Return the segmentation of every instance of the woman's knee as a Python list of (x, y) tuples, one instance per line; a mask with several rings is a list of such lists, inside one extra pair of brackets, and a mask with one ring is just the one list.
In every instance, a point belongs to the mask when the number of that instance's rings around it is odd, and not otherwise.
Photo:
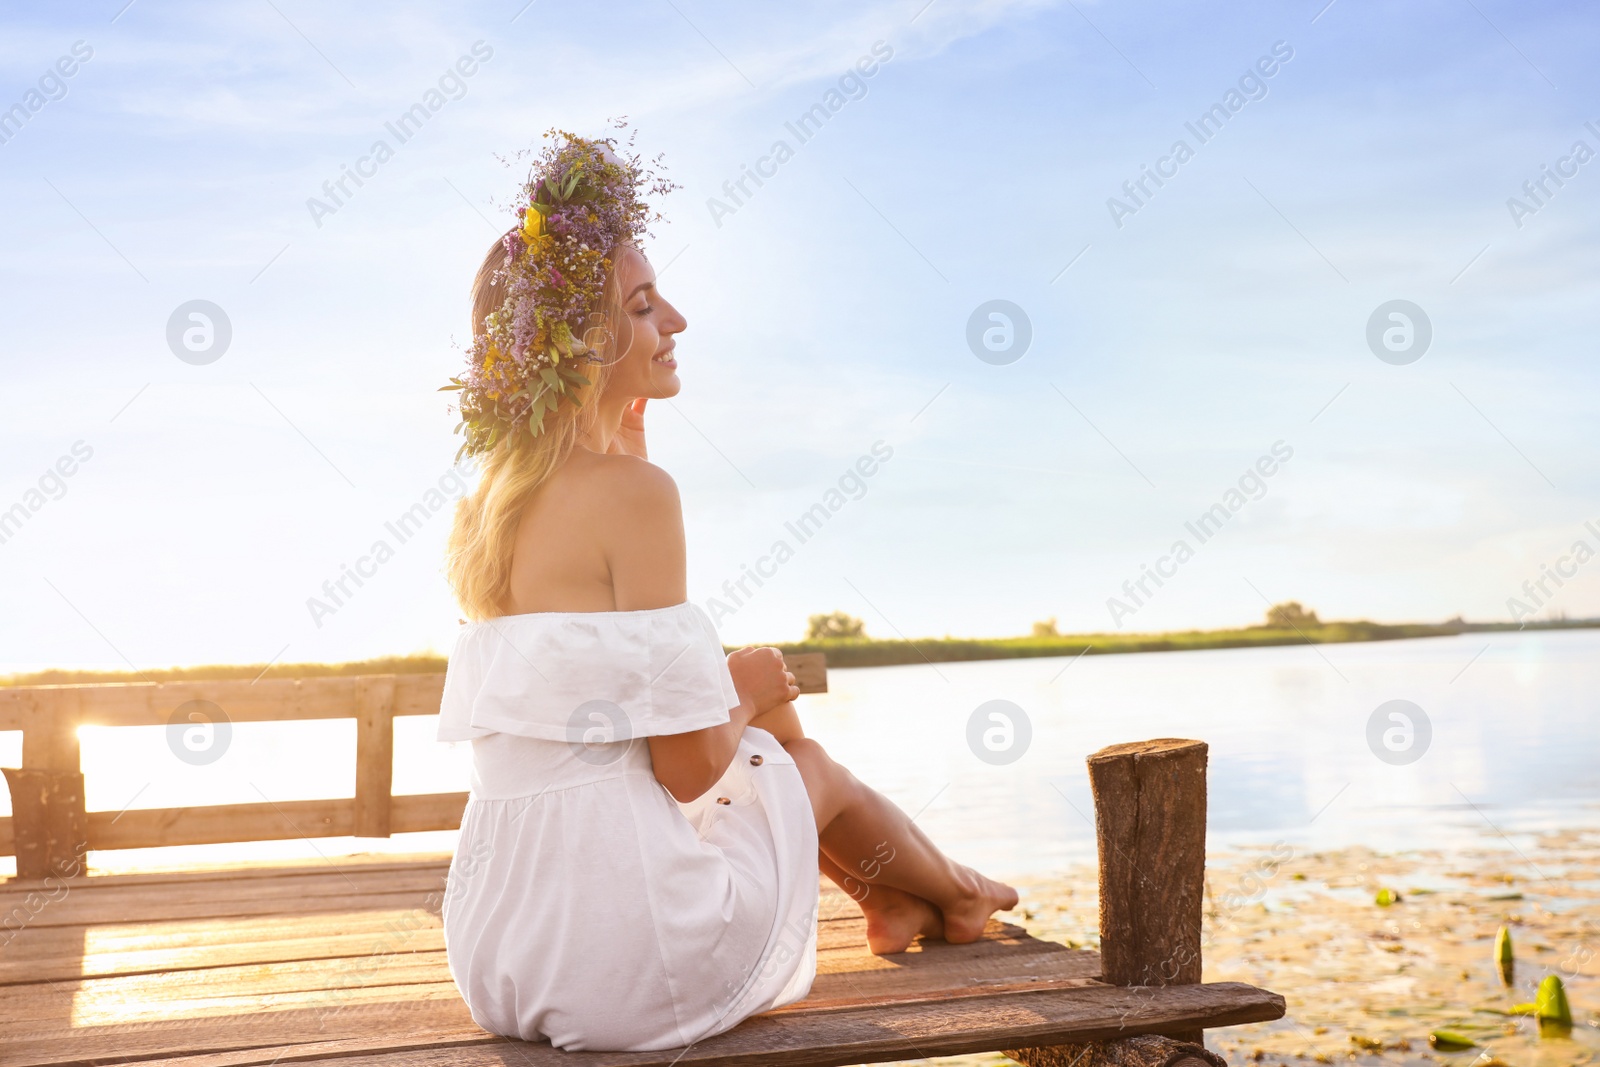
[(832, 778), (835, 765), (822, 746), (817, 742), (808, 738), (795, 738), (781, 743), (784, 749), (795, 762), (807, 784), (813, 790), (824, 787)]
[(856, 782), (844, 767), (832, 760), (822, 745), (810, 738), (797, 738), (782, 745), (793, 759), (810, 794), (820, 826), (825, 824), (840, 810), (849, 803), (850, 792)]
[(811, 763), (832, 762), (821, 744), (815, 740), (810, 738), (800, 737), (781, 742), (782, 746), (798, 763), (803, 760)]
[(848, 769), (833, 759), (820, 743), (810, 738), (798, 738), (781, 743), (783, 747), (801, 768), (803, 773), (826, 779), (840, 787), (855, 783), (855, 779)]

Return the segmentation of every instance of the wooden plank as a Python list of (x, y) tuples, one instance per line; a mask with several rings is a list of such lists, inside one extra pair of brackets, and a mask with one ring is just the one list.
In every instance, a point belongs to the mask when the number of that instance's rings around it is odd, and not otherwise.
[(30, 958), (14, 958), (9, 948), (0, 959), (0, 986), (20, 986), (91, 978), (120, 977), (254, 964), (348, 958), (377, 954), (393, 941), (404, 940), (407, 952), (430, 952), (443, 950), (443, 935), (436, 916), (420, 911), (396, 912), (383, 925), (364, 929), (347, 929), (323, 936), (285, 937), (256, 941), (234, 940), (234, 931), (227, 931), (227, 940), (203, 944), (161, 944), (113, 951), (99, 944), (89, 954), (36, 953)]
[[(176, 1018), (129, 1025), (92, 1025), (69, 1029), (59, 1026), (40, 1026), (31, 1030), (9, 1029), (0, 1036), (7, 1067), (44, 1067), (48, 1065), (119, 1064), (164, 1057), (192, 1058), (257, 1049), (242, 1062), (268, 1064), (279, 1054), (292, 1063), (297, 1058), (286, 1052), (303, 1044), (313, 1048), (328, 1042), (352, 1042), (358, 1048), (401, 1049), (442, 1039), (448, 1043), (501, 1043), (475, 1025), (453, 986), (427, 995), (415, 987), (388, 993), (390, 999), (348, 1000), (331, 1008), (324, 999), (303, 998), (299, 1005), (269, 1012), (238, 1005), (239, 1015), (210, 1018)], [(415, 999), (399, 999), (401, 991)]]
[(81, 959), (98, 953), (113, 954), (162, 949), (202, 949), (228, 945), (265, 947), (278, 940), (364, 934), (384, 931), (396, 923), (409, 924), (412, 916), (427, 915), (436, 926), (439, 915), (422, 904), (401, 904), (395, 907), (337, 911), (316, 911), (299, 914), (238, 915), (193, 919), (170, 919), (139, 922), (26, 927), (5, 949), (0, 964), (17, 966), (52, 959)]
[(193, 1018), (232, 1014), (241, 1001), (264, 1010), (296, 1004), (309, 994), (326, 993), (320, 1000), (332, 1004), (376, 990), (412, 986), (452, 986), (443, 950), (414, 951), (406, 932), (399, 932), (376, 952), (313, 960), (254, 963), (123, 976), (105, 976), (9, 987), (0, 1002), (0, 1035), (27, 1025), (53, 1003), (70, 1002), (85, 1014), (101, 1010), (118, 1025), (185, 1016)]
[[(0, 1004), (0, 1019), (26, 1018), (39, 1001), (82, 995), (105, 999), (111, 990), (122, 1003), (142, 1003), (202, 996), (207, 989), (225, 989), (230, 996), (318, 988), (345, 988), (351, 973), (363, 974), (363, 984), (390, 985), (450, 981), (439, 917), (425, 910), (394, 914), (382, 927), (352, 933), (304, 924), (300, 931), (314, 936), (248, 940), (238, 928), (213, 927), (208, 939), (163, 939), (112, 952), (97, 938), (92, 952), (80, 946), (80, 953), (0, 961), (0, 983), (12, 987)], [(1100, 969), (1097, 955), (1034, 939), (996, 922), (981, 941), (960, 945), (926, 941), (893, 958), (874, 957), (866, 950), (862, 928), (853, 944), (820, 955), (818, 975), (809, 998), (785, 1010), (818, 1010), (931, 995), (982, 995), (1002, 989), (1040, 988), (1097, 979)]]
[(358, 678), (356, 707), (357, 711), (356, 778), (353, 816), (355, 836), (385, 838), (390, 836), (391, 819), (390, 802), (394, 756), (393, 716), (395, 680), (393, 675)]
[[(438, 896), (446, 884), (446, 869), (430, 864), (412, 871), (343, 869), (329, 868), (326, 875), (305, 874), (269, 879), (243, 880), (234, 885), (208, 880), (189, 886), (155, 883), (136, 885), (126, 891), (94, 886), (95, 879), (74, 883), (67, 893), (44, 909), (8, 948), (8, 954), (27, 952), (29, 944), (47, 945), (46, 929), (94, 926), (96, 939), (118, 938), (120, 944), (156, 929), (162, 938), (184, 938), (183, 922), (193, 924), (194, 937), (205, 942), (221, 936), (253, 937), (253, 927), (240, 926), (236, 934), (220, 923), (269, 922), (309, 931), (334, 930), (352, 914), (367, 911), (437, 910)], [(832, 952), (859, 952), (866, 943), (864, 918), (858, 913), (819, 921), (817, 936), (819, 958), (825, 960)], [(1051, 942), (1036, 941), (1018, 927), (996, 921), (986, 928), (984, 940), (1002, 942), (1014, 951), (1067, 950)], [(0, 913), (11, 910), (37, 889), (0, 896)], [(903, 957), (883, 958), (882, 966), (902, 966)]]
[[(88, 812), (90, 848), (109, 849), (327, 837), (353, 836), (355, 828), (355, 800), (347, 798), (152, 809), (129, 809), (122, 812)], [(401, 795), (391, 800), (390, 826), (393, 833), (457, 829), (468, 793)]]
[[(144, 970), (136, 961), (168, 953), (204, 966), (207, 952), (227, 953), (224, 963), (296, 958), (291, 950), (277, 947), (279, 942), (330, 943), (416, 927), (419, 921), (434, 929), (440, 924), (434, 893), (444, 886), (444, 868), (430, 866), (415, 872), (381, 871), (383, 895), (357, 873), (364, 894), (355, 899), (368, 906), (361, 910), (309, 910), (331, 896), (348, 901), (342, 882), (333, 879), (334, 889), (308, 890), (303, 884), (275, 880), (247, 896), (219, 890), (213, 882), (180, 893), (182, 918), (138, 920), (155, 905), (169, 913), (172, 887), (157, 885), (137, 902), (121, 897), (103, 904), (73, 887), (71, 909), (59, 909), (15, 934), (0, 958), (0, 985), (97, 973), (121, 973), (114, 961), (126, 958), (131, 969)], [(819, 969), (829, 971), (838, 957), (865, 953), (864, 923), (859, 917), (819, 923)], [(1003, 945), (1019, 958), (1039, 947), (1070, 952), (1050, 942), (1018, 942), (1009, 935), (1016, 928), (998, 927), (981, 941)], [(259, 913), (261, 900), (296, 900), (299, 914)], [(1095, 962), (1083, 964), (1083, 975), (1098, 974), (1098, 958), (1092, 953), (1075, 953)], [(0, 905), (0, 915), (18, 903), (20, 894)], [(246, 898), (258, 914), (238, 914)], [(195, 914), (202, 907), (225, 915), (209, 916)], [(92, 942), (86, 950), (84, 931), (92, 926)]]
[[(202, 1027), (192, 1018), (157, 1018), (147, 1023), (88, 1027), (66, 1042), (58, 1029), (7, 1033), (8, 1062), (15, 1065), (120, 1062), (137, 1058), (178, 1067), (267, 1067), (271, 1064), (317, 1063), (321, 1067), (503, 1067), (510, 1062), (540, 1067), (828, 1067), (892, 1060), (968, 1054), (1012, 1047), (1110, 1039), (1179, 1028), (1223, 1026), (1281, 1018), (1283, 998), (1245, 984), (1219, 983), (1150, 989), (1097, 985), (912, 1002), (813, 1014), (773, 1013), (749, 1019), (733, 1030), (686, 1049), (651, 1053), (561, 1053), (546, 1045), (502, 1042), (473, 1034), (454, 989), (358, 990), (331, 1012), (315, 993), (302, 994), (282, 1011), (241, 997), (232, 1014), (208, 1017)], [(329, 1041), (363, 1041), (360, 1052), (329, 1055)], [(403, 994), (416, 998), (403, 1002), (382, 999)]]
[[(331, 878), (310, 874), (244, 882), (236, 887), (209, 881), (190, 886), (164, 884), (130, 887), (114, 891), (93, 889), (80, 883), (57, 887), (51, 907), (59, 925), (105, 922), (122, 923), (140, 922), (150, 907), (179, 902), (192, 909), (186, 918), (199, 919), (230, 914), (230, 909), (247, 902), (277, 902), (279, 914), (309, 911), (323, 897), (386, 898), (402, 892), (413, 893), (420, 906), (427, 894), (443, 889), (446, 872), (432, 868), (395, 872), (346, 872), (330, 867)], [(25, 901), (27, 893), (9, 892), (0, 895), (0, 911)]]
[[(219, 705), (231, 721), (289, 721), (355, 717), (359, 680), (367, 675), (292, 679), (226, 680), (120, 683), (0, 688), (0, 729), (28, 730), (57, 718), (59, 706), (75, 706), (82, 723), (107, 726), (165, 725), (174, 709), (191, 700), (205, 700)], [(438, 712), (444, 677), (442, 673), (419, 675), (399, 675), (395, 677), (395, 715), (430, 715)]]
[[(313, 974), (322, 965), (347, 971), (357, 966), (349, 961), (378, 961), (363, 965), (379, 984), (395, 984), (388, 976), (392, 954), (403, 953), (408, 961), (425, 963), (432, 969), (428, 981), (450, 981), (438, 917), (424, 912), (401, 913), (381, 927), (309, 937), (282, 937), (269, 940), (157, 946), (111, 952), (97, 946), (93, 952), (12, 960), (9, 951), (0, 962), (0, 986), (18, 987), (9, 991), (17, 1003), (25, 1002), (35, 987), (51, 982), (51, 997), (75, 982), (100, 979), (191, 974), (199, 985), (214, 984), (227, 968), (246, 968), (269, 964), (300, 964)], [(841, 953), (822, 961), (810, 997), (781, 1011), (811, 1011), (921, 996), (937, 990), (978, 996), (1013, 989), (1056, 987), (1096, 980), (1100, 968), (1093, 953), (999, 952), (967, 957), (959, 971), (932, 967), (878, 967), (862, 945), (855, 953)], [(148, 995), (150, 987), (138, 986), (139, 994)]]
[(175, 947), (167, 946), (119, 952), (97, 948), (92, 953), (76, 957), (67, 955), (13, 961), (8, 956), (0, 962), (0, 983), (20, 993), (23, 987), (95, 979), (124, 978), (162, 974), (199, 973), (231, 967), (361, 958), (381, 954), (387, 945), (403, 941), (408, 954), (443, 951), (442, 931), (436, 922), (409, 929), (403, 926), (320, 937), (281, 938), (270, 941)]
[(145, 682), (36, 687), (38, 692), (78, 693), (84, 723), (106, 726), (165, 725), (176, 708), (192, 700), (204, 700), (220, 706), (231, 721), (271, 721), (354, 717), (356, 678), (352, 676), (303, 679), (220, 680), (149, 683)]
[[(200, 876), (188, 879), (174, 879), (169, 876), (129, 874), (100, 874), (78, 879), (70, 886), (73, 897), (79, 900), (138, 900), (154, 895), (178, 893), (222, 898), (259, 895), (276, 892), (286, 896), (327, 886), (337, 889), (363, 884), (382, 889), (393, 884), (396, 878), (406, 881), (429, 875), (441, 879), (449, 868), (449, 863), (348, 865), (341, 856), (339, 863), (326, 862), (319, 867), (307, 867), (301, 862), (252, 877)], [(27, 893), (49, 888), (54, 883), (21, 879), (0, 883), (0, 905), (20, 899)], [(284, 911), (291, 914), (294, 908), (291, 897)]]
[[(84, 906), (68, 918), (68, 914), (51, 906), (35, 917), (28, 930), (43, 929), (52, 926), (95, 926), (208, 919), (237, 919), (281, 916), (285, 911), (281, 897), (261, 896), (216, 900), (200, 895), (175, 895), (168, 898), (153, 898), (135, 905), (100, 904)], [(334, 892), (310, 895), (297, 904), (297, 911), (303, 914), (363, 911), (404, 911), (430, 907), (429, 898), (437, 899), (438, 888), (402, 887), (389, 891), (363, 887), (343, 894)]]
[(409, 794), (392, 796), (390, 802), (391, 829), (393, 833), (402, 833), (458, 829), (469, 795), (464, 791), (438, 794)]
[(382, 1067), (390, 1054), (407, 1054), (422, 1050), (435, 1050), (494, 1045), (506, 1054), (498, 1063), (505, 1067), (515, 1067), (520, 1062), (515, 1054), (523, 1045), (487, 1033), (469, 1022), (465, 1025), (441, 1026), (424, 1033), (394, 1035), (377, 1026), (361, 1036), (328, 1040), (308, 1040), (290, 1047), (250, 1048), (233, 1051), (140, 1060), (140, 1067), (271, 1067), (273, 1054), (283, 1056), (285, 1062), (304, 1063), (342, 1056), (356, 1056), (362, 1067)]
[[(76, 921), (64, 921), (59, 917), (65, 914), (50, 906), (35, 916), (24, 932), (55, 926), (88, 926), (129, 922), (159, 922), (183, 920), (201, 916), (216, 918), (280, 916), (284, 910), (282, 898), (268, 897), (215, 901), (200, 897), (185, 896), (168, 899), (153, 899), (136, 910), (103, 904), (79, 913)], [(428, 894), (417, 888), (391, 892), (360, 891), (344, 895), (328, 894), (308, 898), (299, 906), (302, 912), (340, 912), (362, 910), (404, 910), (423, 906)]]
[(443, 673), (427, 674), (403, 674), (395, 676), (395, 716), (438, 715), (440, 708), (445, 677)]
[(150, 809), (131, 809), (121, 812), (89, 812), (89, 840), (93, 849), (108, 849), (341, 836), (350, 836), (353, 830), (353, 800), (343, 798)]
[[(139, 973), (155, 969), (272, 961), (345, 954), (350, 944), (369, 945), (397, 930), (439, 929), (440, 921), (433, 901), (416, 889), (413, 898), (400, 893), (381, 898), (389, 906), (380, 910), (242, 914), (239, 900), (210, 906), (233, 914), (222, 917), (86, 924), (83, 920), (114, 915), (117, 920), (147, 911), (148, 906), (124, 906), (67, 916), (75, 921), (52, 925), (42, 922), (23, 928), (11, 941), (0, 960), (0, 985), (102, 974)], [(1099, 972), (1098, 954), (1020, 936), (1015, 928), (996, 923), (980, 941), (958, 947), (932, 941), (896, 957), (876, 957), (867, 953), (862, 921), (819, 923), (818, 970), (822, 974), (876, 970), (912, 977), (932, 972), (934, 961), (918, 953), (947, 953), (938, 962), (959, 971), (957, 985), (997, 977), (1097, 977)], [(93, 926), (92, 942), (85, 948), (85, 925)], [(184, 912), (195, 906), (192, 899), (180, 905)], [(415, 900), (415, 907), (395, 902)], [(328, 893), (305, 899), (327, 899)]]
[[(331, 866), (328, 860), (310, 862), (302, 858), (227, 860), (169, 869), (153, 869), (134, 872), (96, 873), (74, 884), (77, 889), (119, 889), (125, 886), (168, 884), (194, 885), (204, 881), (212, 881), (227, 885), (263, 879), (312, 874), (327, 875), (333, 867), (345, 872), (394, 871), (428, 868), (447, 869), (453, 856), (448, 852), (394, 854), (377, 852), (340, 855)], [(33, 890), (44, 887), (43, 881), (0, 877), (0, 892)], [(462, 794), (443, 794), (439, 796), (466, 796)]]

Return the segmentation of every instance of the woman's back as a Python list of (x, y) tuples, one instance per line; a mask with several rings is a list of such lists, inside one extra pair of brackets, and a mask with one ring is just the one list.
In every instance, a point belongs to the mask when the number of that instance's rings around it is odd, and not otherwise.
[(638, 610), (679, 604), (686, 599), (684, 538), (678, 492), (669, 474), (645, 460), (631, 455), (596, 453), (580, 446), (536, 491), (522, 511), (513, 551), (506, 612)]

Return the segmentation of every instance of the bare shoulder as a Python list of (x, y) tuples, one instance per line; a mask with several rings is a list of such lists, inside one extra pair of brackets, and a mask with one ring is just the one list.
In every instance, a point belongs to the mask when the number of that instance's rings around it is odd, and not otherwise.
[(628, 455), (588, 453), (582, 460), (585, 468), (581, 473), (584, 484), (592, 493), (592, 504), (614, 517), (649, 524), (665, 521), (681, 522), (681, 502), (676, 484), (668, 472), (644, 459)]
[(602, 455), (580, 449), (554, 471), (525, 504), (518, 524), (509, 577), (509, 612), (626, 610), (667, 606), (683, 601), (686, 569), (682, 515), (676, 486), (665, 470), (632, 456)]
[(595, 545), (602, 551), (617, 610), (640, 610), (672, 606), (686, 600), (686, 549), (681, 503), (676, 483), (664, 469), (634, 456), (587, 453), (569, 469), (584, 498), (581, 510), (586, 514)]

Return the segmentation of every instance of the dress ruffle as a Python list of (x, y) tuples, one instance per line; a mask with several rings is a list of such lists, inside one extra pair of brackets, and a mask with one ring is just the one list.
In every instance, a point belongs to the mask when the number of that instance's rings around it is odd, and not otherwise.
[(463, 625), (448, 664), (437, 737), (442, 741), (464, 741), (498, 732), (544, 740), (591, 744), (692, 731), (724, 723), (739, 699), (714, 627), (701, 608), (687, 601), (661, 609), (580, 613), (548, 612), (506, 616)]

